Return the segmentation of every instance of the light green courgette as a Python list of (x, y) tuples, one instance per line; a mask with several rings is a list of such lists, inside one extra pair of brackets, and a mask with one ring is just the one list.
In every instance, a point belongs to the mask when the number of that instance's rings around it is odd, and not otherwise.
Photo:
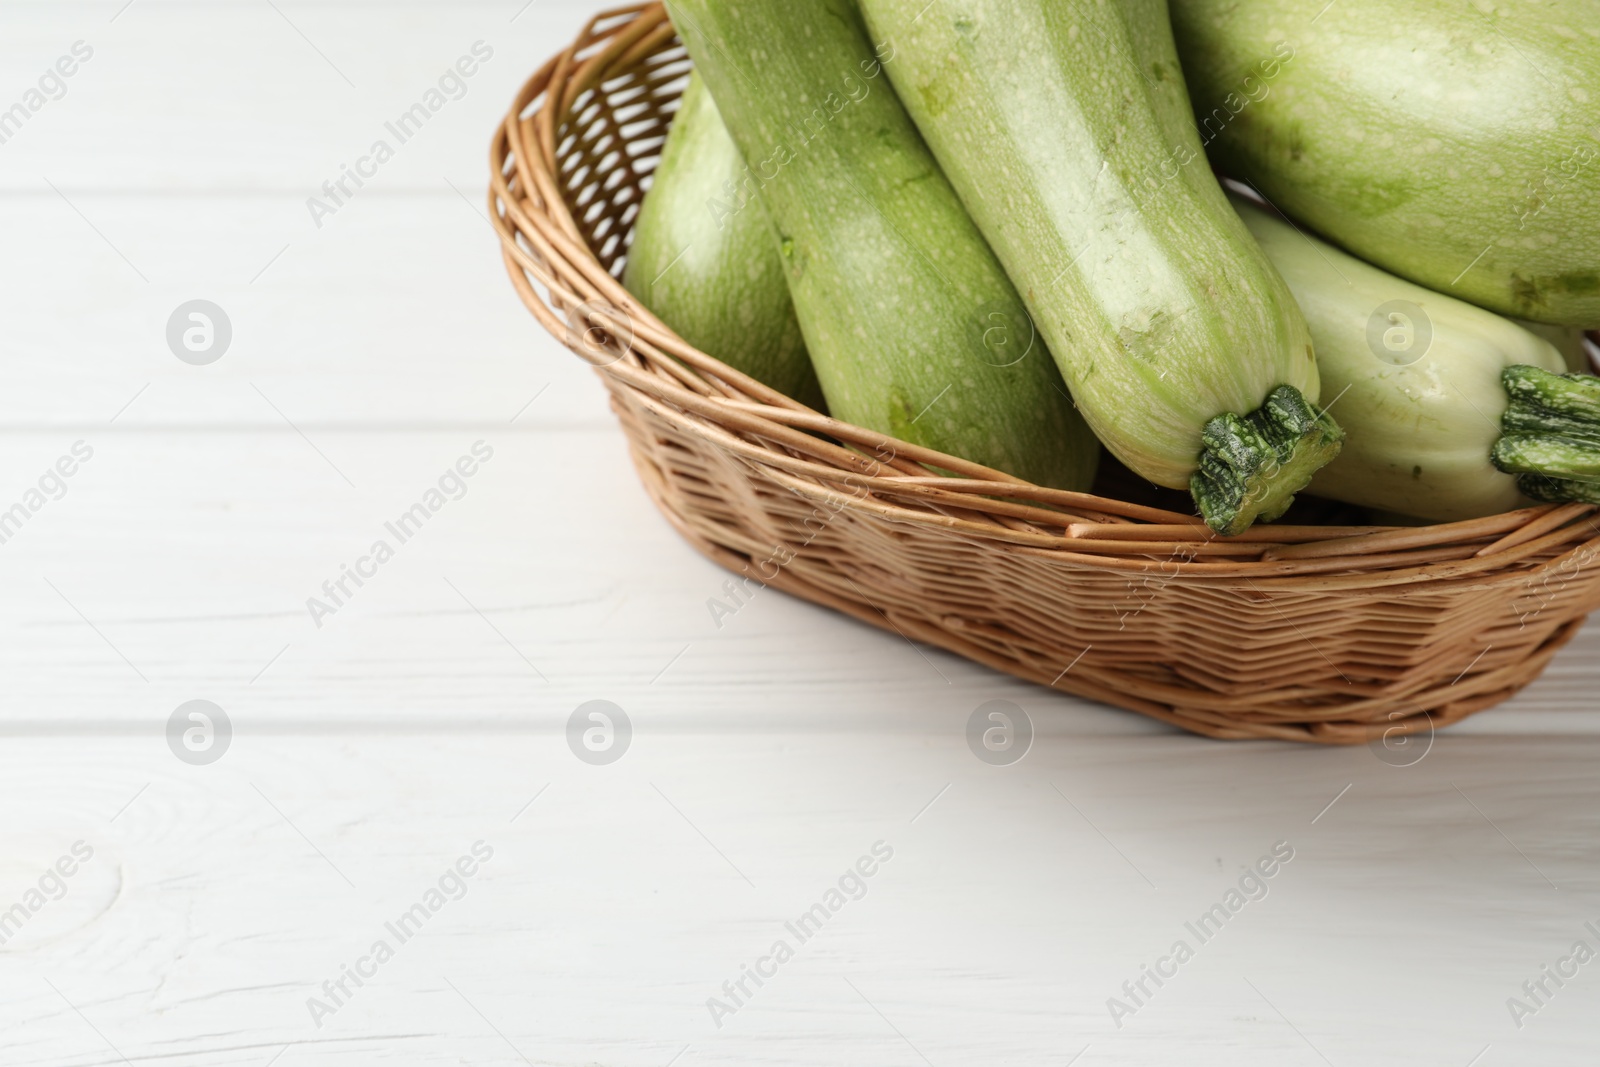
[(1600, 326), (1600, 6), (1593, 0), (1336, 0), (1171, 0), (1174, 28), (1202, 134), (1221, 169), (1256, 185), (1276, 207), (1362, 258), (1431, 288), (1516, 317), (1579, 326)]
[(1471, 519), (1525, 506), (1535, 500), (1600, 501), (1600, 378), (1566, 374), (1566, 359), (1550, 343), (1497, 314), (1398, 278), (1300, 231), (1266, 211), (1236, 198), (1233, 204), (1302, 306), (1317, 349), (1329, 409), (1349, 434), (1340, 457), (1316, 473), (1308, 492), (1355, 504), (1440, 521)]
[(698, 75), (690, 76), (635, 226), (623, 278), (626, 288), (690, 344), (786, 395), (817, 408), (822, 398), (760, 203), (742, 203), (736, 194), (745, 167)]
[(1099, 447), (1075, 411), (1042, 339), (1035, 338), (1019, 297), (881, 73), (894, 53), (872, 47), (852, 0), (766, 0), (747, 4), (721, 0), (671, 0), (667, 7), (748, 168), (748, 179), (767, 211), (799, 322), (833, 416), (1056, 488), (1086, 489), (1092, 478)]
[(1316, 469), (1338, 452), (1341, 431), (1318, 411), (1319, 377), (1306, 327), (1288, 290), (1234, 215), (1204, 160), (1176, 57), (1163, 0), (861, 0), (871, 31), (896, 49), (887, 69), (908, 109), (1022, 295), (1085, 417), (1106, 446), (1134, 471), (1159, 485), (1190, 489), (1209, 525), (1232, 534), (1281, 514)]

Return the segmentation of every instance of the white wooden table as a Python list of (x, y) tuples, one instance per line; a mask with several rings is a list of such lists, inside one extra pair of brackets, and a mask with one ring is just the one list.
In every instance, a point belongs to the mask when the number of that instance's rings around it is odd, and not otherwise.
[[(515, 89), (593, 10), (577, 0), (428, 3), (53, 1), (0, 6), (0, 107), (25, 106), (0, 150), (1, 510), (24, 505), (0, 550), (0, 1061), (31, 1066), (416, 1064), (703, 1065), (1593, 1064), (1600, 1053), (1600, 966), (1570, 958), (1574, 941), (1600, 952), (1599, 632), (1590, 628), (1524, 696), (1405, 753), (1210, 743), (1013, 681), (767, 591), (717, 628), (706, 607), (725, 577), (681, 543), (643, 497), (593, 376), (534, 325), (508, 289), (482, 203), (487, 138)], [(989, 766), (967, 748), (967, 718), (986, 700), (1014, 701), (1037, 731), (1020, 762)], [(166, 342), (168, 317), (194, 299), (213, 301), (232, 325), (229, 348), (205, 366), (179, 360)], [(627, 751), (606, 766), (579, 760), (566, 739), (575, 708), (611, 700), (633, 724)], [(359, 162), (477, 41), (493, 51), (390, 160)], [(485, 460), (404, 544), (385, 531), (476, 445)], [(167, 738), (176, 708), (209, 700), (230, 722), (198, 756)], [(372, 174), (317, 225), (306, 202), (348, 165)], [(62, 79), (29, 110), (27, 90), (80, 40), (93, 54)], [(333, 603), (323, 590), (348, 564), (369, 574)], [(1262, 880), (1241, 872), (1275, 849), (1291, 858)], [(381, 537), (394, 556), (361, 563)]]

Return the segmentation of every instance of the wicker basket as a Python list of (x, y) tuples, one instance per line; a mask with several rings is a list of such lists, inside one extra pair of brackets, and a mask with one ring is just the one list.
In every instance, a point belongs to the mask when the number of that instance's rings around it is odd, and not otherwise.
[(667, 518), (698, 550), (736, 573), (1037, 683), (1139, 712), (1211, 737), (1352, 743), (1430, 730), (1502, 701), (1534, 678), (1600, 602), (1600, 532), (1591, 506), (1536, 507), (1476, 521), (1419, 527), (1266, 525), (1234, 538), (1215, 538), (1194, 515), (1127, 500), (1036, 487), (996, 471), (827, 418), (786, 398), (688, 346), (618, 284), (630, 230), (689, 64), (660, 3), (601, 14), (523, 87), (492, 146), (491, 209), (513, 285), (540, 323), (599, 369), (646, 488)]

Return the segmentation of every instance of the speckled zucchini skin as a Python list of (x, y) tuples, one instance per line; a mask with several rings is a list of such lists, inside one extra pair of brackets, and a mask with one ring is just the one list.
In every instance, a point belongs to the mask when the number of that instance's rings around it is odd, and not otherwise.
[(1600, 8), (1591, 0), (1338, 0), (1325, 9), (1297, 0), (1171, 0), (1174, 29), (1201, 131), (1220, 169), (1254, 183), (1281, 210), (1363, 258), (1421, 284), (1511, 316), (1576, 326), (1600, 325)]
[(851, 0), (670, 0), (667, 7), (743, 156), (768, 217), (803, 333), (832, 414), (845, 420), (993, 467), (1044, 485), (1085, 490), (1092, 479), (1099, 447), (1075, 411), (1042, 338), (1036, 338), (1014, 288), (897, 100), (882, 68), (899, 61), (891, 47), (874, 48)]
[(1228, 206), (1197, 139), (1162, 0), (1057, 0), (862, 0), (862, 10), (875, 37), (891, 41), (898, 54), (888, 69), (903, 100), (1027, 303), (1084, 415), (1105, 445), (1135, 472), (1163, 486), (1192, 489), (1207, 423), (1217, 416), (1254, 413), (1277, 386), (1291, 386), (1315, 403), (1319, 376), (1306, 326), (1289, 292)]
[(744, 164), (698, 75), (690, 76), (636, 224), (624, 272), (624, 286), (676, 332), (694, 346), (784, 394), (816, 408), (822, 400), (761, 204), (742, 204), (738, 191)]

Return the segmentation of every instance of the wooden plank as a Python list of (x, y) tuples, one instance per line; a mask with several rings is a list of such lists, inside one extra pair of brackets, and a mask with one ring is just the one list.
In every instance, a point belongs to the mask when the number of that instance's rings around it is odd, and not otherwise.
[[(963, 742), (964, 706), (928, 708), (919, 725), (862, 703), (850, 728), (819, 730), (759, 713), (691, 713), (698, 726), (636, 706), (634, 745), (611, 767), (584, 766), (567, 751), (553, 715), (534, 733), (387, 737), (315, 731), (275, 737), (244, 715), (230, 751), (210, 768), (181, 765), (156, 738), (11, 740), (0, 752), (0, 798), (32, 835), (7, 850), (7, 899), (78, 839), (96, 850), (64, 898), (39, 912), (60, 938), (23, 943), (0, 974), (8, 1060), (52, 1067), (128, 1061), (254, 1065), (358, 1061), (652, 1065), (884, 1063), (939, 1063), (1050, 1062), (1082, 1052), (1090, 1063), (1316, 1061), (1307, 1041), (1333, 1063), (1468, 1062), (1487, 1045), (1574, 1063), (1592, 1046), (1593, 983), (1571, 981), (1518, 1032), (1503, 1002), (1586, 933), (1582, 906), (1596, 889), (1594, 740), (1442, 737), (1416, 766), (1388, 766), (1368, 751), (1209, 744), (1169, 735), (1083, 737), (1045, 713), (1032, 752), (1011, 768), (982, 765)], [(480, 840), (494, 855), (403, 945), (386, 928)], [(786, 929), (880, 840), (894, 852), (805, 944)], [(1189, 929), (1277, 842), (1294, 856), (1204, 944)], [(395, 956), (316, 1027), (306, 1002), (383, 939)], [(706, 1004), (783, 938), (796, 954), (717, 1027)], [(1195, 955), (1116, 1027), (1105, 1004), (1182, 939)]]
[[(243, 428), (284, 428), (286, 418), (303, 428), (348, 426), (399, 427), (505, 423), (544, 386), (552, 390), (537, 405), (547, 425), (609, 426), (604, 394), (589, 368), (538, 325), (517, 301), (505, 277), (488, 223), (443, 186), (433, 194), (365, 200), (322, 233), (308, 237), (272, 218), (268, 202), (246, 196), (168, 198), (126, 194), (75, 196), (77, 204), (150, 281), (145, 283), (111, 246), (54, 194), (0, 197), (0, 225), (28, 255), (7, 257), (0, 271), (8, 301), (7, 388), (0, 391), (0, 427), (16, 428), (120, 426), (193, 426), (233, 432)], [(220, 359), (201, 367), (182, 362), (167, 345), (167, 323), (179, 306), (200, 297), (220, 305), (232, 324), (232, 343)]]
[[(438, 188), (446, 175), (464, 189), (482, 188), (488, 138), (523, 81), (593, 15), (597, 5), (580, 0), (365, 3), (276, 0), (274, 4), (243, 2), (164, 2), (113, 0), (89, 4), (7, 3), (0, 49), (7, 108), (80, 40), (94, 53), (65, 83), (65, 92), (33, 112), (19, 133), (1, 146), (0, 190), (51, 191), (46, 179), (65, 189), (159, 193), (254, 192), (299, 231), (314, 232), (305, 200), (380, 139), (389, 139), (396, 155), (355, 198)], [(384, 127), (426, 96), (446, 71), (480, 39), (494, 52), (458, 90), (452, 85), (419, 134), (403, 145)]]

